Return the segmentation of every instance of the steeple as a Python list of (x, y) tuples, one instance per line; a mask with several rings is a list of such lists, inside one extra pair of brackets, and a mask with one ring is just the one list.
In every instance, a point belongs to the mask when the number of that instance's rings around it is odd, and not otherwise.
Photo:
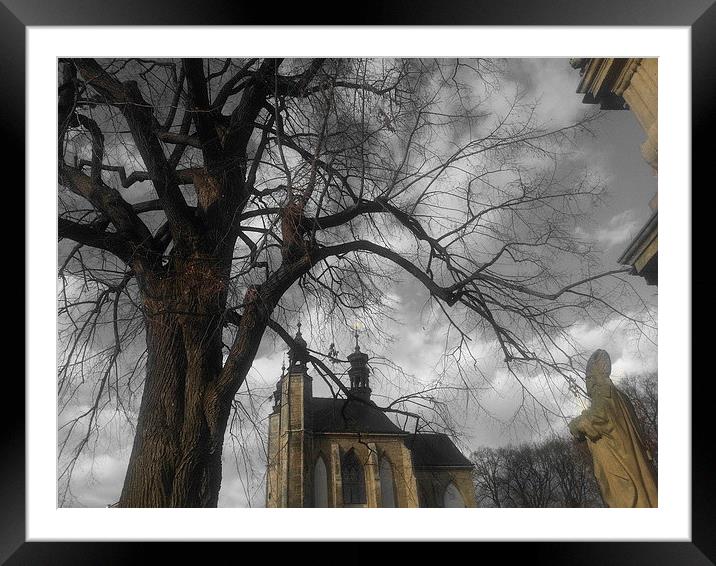
[(355, 340), (355, 351), (347, 357), (351, 365), (348, 373), (350, 380), (350, 393), (354, 396), (368, 401), (370, 398), (371, 390), (369, 386), (369, 371), (367, 364), (369, 358), (366, 353), (361, 352), (358, 342), (358, 331), (356, 327), (354, 332)]
[(297, 324), (297, 332), (294, 340), (294, 344), (289, 353), (289, 371), (296, 369), (305, 369), (305, 365), (308, 358), (307, 343), (301, 333), (301, 324), (300, 320)]

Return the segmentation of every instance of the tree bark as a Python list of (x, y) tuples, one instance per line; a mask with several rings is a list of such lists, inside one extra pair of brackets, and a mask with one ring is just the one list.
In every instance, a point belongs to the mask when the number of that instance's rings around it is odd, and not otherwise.
[[(162, 315), (147, 316), (146, 337), (148, 353), (147, 372), (132, 451), (118, 507), (168, 507), (172, 499), (177, 466), (180, 459), (180, 433), (184, 417), (184, 394), (187, 365), (180, 324), (176, 316), (169, 313)], [(188, 500), (186, 506), (192, 506)]]
[[(146, 277), (142, 289), (145, 310), (146, 340), (148, 352), (147, 371), (135, 438), (118, 507), (216, 507), (221, 483), (221, 455), (225, 425), (219, 422), (222, 411), (216, 411), (216, 404), (230, 408), (235, 390), (217, 397), (216, 384), (222, 372), (222, 333), (228, 271), (221, 261), (203, 257), (195, 257), (182, 263), (171, 275), (161, 278), (154, 276)], [(250, 363), (242, 364), (243, 374), (234, 376), (241, 383), (250, 367)], [(260, 342), (262, 331), (251, 341)]]

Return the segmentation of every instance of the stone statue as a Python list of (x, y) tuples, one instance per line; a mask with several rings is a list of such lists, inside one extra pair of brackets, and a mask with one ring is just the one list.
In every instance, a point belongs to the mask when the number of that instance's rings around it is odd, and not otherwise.
[(594, 352), (587, 363), (586, 374), (587, 392), (591, 400), (591, 407), (569, 423), (570, 432), (578, 440), (587, 441), (593, 460), (595, 475), (605, 502), (609, 507), (657, 507), (657, 490), (656, 475), (631, 403), (615, 386), (609, 377), (611, 372), (611, 361), (608, 353), (601, 349)]

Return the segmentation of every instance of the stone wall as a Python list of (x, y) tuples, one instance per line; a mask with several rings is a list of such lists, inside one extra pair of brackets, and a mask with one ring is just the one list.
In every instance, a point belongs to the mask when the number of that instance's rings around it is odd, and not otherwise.
[(466, 507), (477, 507), (475, 495), (472, 469), (428, 468), (415, 470), (417, 481), (421, 507), (444, 507), (443, 499), (446, 488), (452, 483), (458, 490)]
[[(313, 479), (313, 471), (317, 458), (323, 457), (328, 473), (328, 507), (343, 507), (341, 471), (341, 457), (350, 450), (354, 450), (364, 470), (366, 491), (366, 503), (362, 505), (350, 505), (360, 507), (380, 507), (382, 499), (379, 468), (382, 458), (387, 458), (391, 464), (393, 473), (395, 503), (397, 507), (418, 507), (417, 487), (409, 451), (404, 444), (401, 437), (387, 435), (353, 434), (316, 434), (312, 440), (310, 474), (307, 482), (312, 493)], [(312, 498), (308, 503), (312, 505)]]

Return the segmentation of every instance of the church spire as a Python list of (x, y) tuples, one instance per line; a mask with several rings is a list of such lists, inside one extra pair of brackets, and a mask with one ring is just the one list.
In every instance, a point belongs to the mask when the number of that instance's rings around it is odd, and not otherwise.
[(297, 326), (297, 332), (294, 338), (294, 343), (289, 352), (289, 370), (296, 368), (304, 368), (308, 358), (307, 343), (301, 333), (301, 323), (299, 319)]
[(367, 401), (370, 399), (371, 390), (369, 384), (369, 370), (367, 363), (369, 358), (367, 354), (361, 351), (358, 341), (358, 329), (354, 328), (355, 346), (355, 351), (347, 357), (351, 365), (348, 373), (350, 380), (350, 392), (354, 397), (358, 397)]

